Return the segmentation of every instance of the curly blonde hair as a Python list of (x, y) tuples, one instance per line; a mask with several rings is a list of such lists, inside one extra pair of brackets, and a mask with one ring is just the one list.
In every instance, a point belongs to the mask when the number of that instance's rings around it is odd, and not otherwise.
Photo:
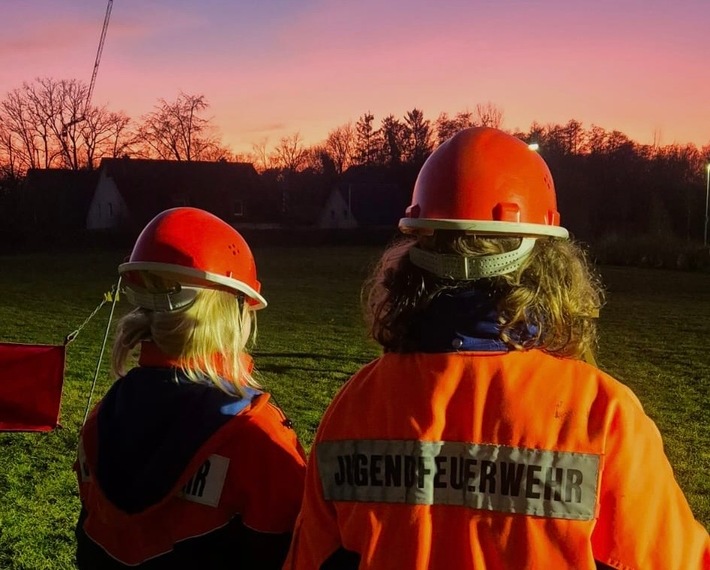
[(248, 342), (256, 340), (256, 315), (246, 302), (227, 292), (208, 289), (199, 289), (192, 303), (181, 309), (170, 311), (154, 311), (142, 308), (135, 309), (122, 318), (118, 323), (112, 351), (112, 370), (115, 375), (122, 376), (126, 374), (126, 364), (137, 346), (144, 341), (152, 341), (161, 352), (179, 363), (179, 369), (193, 382), (209, 381), (222, 390), (243, 395), (245, 386), (260, 388), (244, 358)]
[[(440, 231), (431, 236), (405, 237), (392, 244), (383, 254), (363, 289), (364, 310), (371, 336), (389, 352), (411, 352), (417, 348), (409, 333), (416, 318), (424, 312), (435, 297), (444, 292), (467, 291), (482, 287), (491, 292), (499, 317), (500, 337), (511, 349), (522, 350), (534, 347), (556, 356), (576, 358), (595, 353), (597, 342), (596, 320), (604, 300), (601, 283), (581, 246), (573, 241), (553, 237), (538, 238), (531, 253), (515, 272), (476, 281), (459, 281), (439, 277), (414, 265), (409, 258), (410, 249), (416, 246), (426, 250), (469, 257), (502, 253), (518, 247), (521, 238), (509, 237), (475, 236), (456, 231)], [(535, 331), (532, 337), (519, 334), (530, 330)]]

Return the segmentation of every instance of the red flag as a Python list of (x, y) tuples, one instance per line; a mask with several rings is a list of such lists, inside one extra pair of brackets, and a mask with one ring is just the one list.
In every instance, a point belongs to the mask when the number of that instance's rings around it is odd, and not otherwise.
[(65, 361), (65, 346), (37, 345), (6, 343), (0, 343), (0, 431), (50, 431), (58, 425)]

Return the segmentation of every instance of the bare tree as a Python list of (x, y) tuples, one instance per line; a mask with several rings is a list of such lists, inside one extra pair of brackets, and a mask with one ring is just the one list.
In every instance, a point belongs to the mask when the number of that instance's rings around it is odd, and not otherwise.
[(500, 129), (503, 123), (503, 110), (490, 102), (483, 104), (477, 104), (475, 112), (476, 117), (475, 121), (478, 125)]
[(308, 156), (308, 152), (305, 148), (300, 133), (297, 132), (291, 135), (281, 138), (272, 155), (273, 161), (277, 166), (291, 172), (297, 172), (305, 166)]
[(26, 102), (20, 91), (16, 89), (8, 93), (6, 97), (0, 104), (1, 119), (3, 127), (2, 147), (4, 156), (10, 157), (14, 166), (18, 172), (37, 167), (39, 162), (39, 151), (35, 143), (31, 120)]
[(227, 150), (221, 143), (215, 128), (208, 119), (200, 115), (210, 106), (203, 95), (189, 95), (181, 92), (175, 101), (169, 102), (161, 98), (154, 110), (141, 118), (141, 123), (138, 129), (137, 138), (144, 147), (145, 154), (159, 158), (183, 161), (206, 160), (212, 159), (216, 156), (223, 156)]
[(213, 138), (207, 139), (198, 138), (195, 142), (193, 152), (194, 160), (209, 161), (215, 162), (218, 161), (232, 161), (234, 156), (234, 155), (230, 148), (222, 144), (219, 138), (215, 135)]
[(9, 178), (13, 179), (18, 177), (23, 170), (16, 152), (12, 143), (12, 136), (6, 127), (2, 116), (0, 114), (0, 178)]
[(85, 107), (87, 87), (77, 80), (54, 80), (46, 77), (30, 83), (24, 83), (21, 88), (11, 91), (0, 103), (0, 122), (3, 128), (0, 143), (0, 154), (11, 161), (13, 171), (22, 172), (29, 168), (47, 168), (59, 166), (72, 169), (92, 168), (102, 156), (117, 156), (126, 152), (131, 140), (129, 128), (130, 120), (125, 114), (109, 112), (106, 108)]
[[(62, 139), (63, 126), (69, 115), (65, 109), (75, 107), (75, 103), (62, 101), (71, 92), (78, 92), (83, 95), (81, 87), (75, 82), (70, 82), (74, 85), (66, 85), (65, 81), (57, 82), (51, 79), (36, 79), (32, 84), (24, 83), (21, 95), (24, 99), (25, 109), (30, 120), (32, 136), (35, 143), (35, 147), (39, 154), (40, 165), (46, 168), (53, 166), (58, 162), (70, 168), (77, 168), (77, 150), (75, 146), (67, 153), (65, 143)], [(77, 105), (81, 105), (81, 101), (77, 101)]]
[(104, 112), (86, 106), (88, 88), (84, 83), (74, 80), (61, 80), (55, 83), (51, 80), (39, 80), (39, 84), (42, 88), (39, 98), (43, 97), (48, 100), (47, 113), (54, 113), (55, 118), (49, 121), (52, 134), (59, 143), (64, 167), (76, 170), (87, 165), (88, 159), (87, 146), (87, 137), (95, 139), (99, 134), (93, 132), (93, 125), (86, 122), (87, 117), (92, 115), (96, 118)]
[(132, 154), (131, 149), (135, 142), (135, 135), (131, 130), (131, 120), (124, 112), (111, 112), (104, 108), (92, 108), (87, 112), (81, 133), (85, 144), (86, 164), (89, 169), (95, 168), (102, 157), (108, 157), (115, 158)]
[(9, 134), (8, 143), (21, 161), (24, 168), (50, 167), (61, 153), (61, 146), (52, 133), (52, 128), (50, 124), (57, 112), (53, 102), (53, 94), (48, 94), (47, 101), (43, 101), (36, 86), (25, 83), (21, 89), (16, 89), (8, 93), (6, 98), (2, 102), (2, 111), (3, 121), (6, 130)]
[(254, 164), (257, 171), (262, 172), (272, 167), (271, 160), (271, 156), (268, 150), (268, 138), (265, 137), (258, 142), (252, 144), (252, 150), (254, 157)]
[(20, 88), (10, 91), (0, 105), (0, 112), (7, 136), (2, 140), (5, 149), (19, 160), (18, 165), (21, 169), (60, 166), (76, 169), (82, 166), (82, 141), (74, 128), (68, 137), (64, 126), (82, 113), (86, 95), (86, 86), (75, 80), (66, 80), (58, 81), (48, 78), (40, 78), (31, 83), (25, 82)]
[(346, 170), (352, 163), (354, 158), (356, 138), (355, 134), (355, 130), (351, 122), (349, 122), (329, 132), (324, 145), (325, 150), (331, 158), (334, 164), (337, 173), (339, 174)]

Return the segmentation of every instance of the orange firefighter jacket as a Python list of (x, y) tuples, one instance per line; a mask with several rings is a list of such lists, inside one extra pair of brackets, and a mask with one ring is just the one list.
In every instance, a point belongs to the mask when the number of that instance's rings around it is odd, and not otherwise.
[(695, 520), (664, 453), (660, 434), (631, 390), (587, 363), (554, 357), (537, 350), (507, 353), (386, 354), (360, 370), (342, 389), (325, 414), (311, 452), (304, 500), (285, 568), (292, 570), (319, 569), (339, 551), (355, 555), (355, 567), (366, 569), (592, 569), (603, 565), (620, 570), (701, 570), (710, 568), (710, 540), (705, 529)]
[[(306, 457), (288, 420), (266, 393), (249, 389), (246, 397), (231, 396), (214, 387), (183, 379), (176, 369), (162, 366), (164, 359), (144, 349), (140, 365), (116, 382), (83, 426), (76, 465), (82, 512), (77, 528), (79, 568), (107, 568), (132, 566), (165, 567), (217, 567), (206, 561), (223, 557), (234, 559), (220, 567), (269, 567), (263, 560), (255, 566), (244, 565), (245, 550), (235, 537), (248, 535), (250, 541), (263, 550), (272, 550), (282, 534), (290, 537), (302, 496)], [(288, 546), (286, 542), (278, 567)], [(195, 559), (186, 559), (187, 551)]]

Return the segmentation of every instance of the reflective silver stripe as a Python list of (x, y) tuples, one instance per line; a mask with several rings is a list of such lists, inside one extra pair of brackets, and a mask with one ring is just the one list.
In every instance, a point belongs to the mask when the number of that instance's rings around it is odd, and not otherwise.
[(534, 449), (496, 445), (458, 442), (424, 442), (413, 440), (348, 440), (317, 443), (316, 455), (325, 500), (410, 504), (415, 505), (455, 505), (507, 513), (515, 513), (558, 518), (588, 520), (594, 518), (598, 490), (599, 456), (592, 454)]
[(230, 460), (226, 457), (214, 454), (207, 459), (183, 488), (182, 493), (182, 497), (186, 500), (214, 507), (218, 506), (229, 466)]
[(87, 482), (92, 481), (91, 472), (90, 472), (83, 444), (83, 438), (80, 437), (79, 441), (78, 450), (78, 463), (80, 470), (81, 482)]

